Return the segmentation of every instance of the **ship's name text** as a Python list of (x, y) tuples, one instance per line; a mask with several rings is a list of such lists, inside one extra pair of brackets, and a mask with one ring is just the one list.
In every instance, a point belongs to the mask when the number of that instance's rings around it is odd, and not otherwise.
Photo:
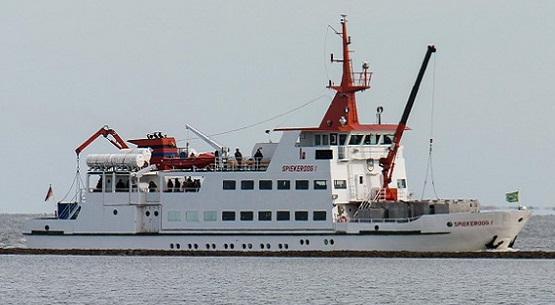
[(482, 226), (489, 226), (493, 225), (493, 220), (478, 220), (476, 221), (455, 221), (454, 224), (455, 227), (463, 227)]
[(282, 171), (285, 172), (312, 172), (316, 171), (317, 166), (316, 165), (308, 164), (297, 165), (293, 164), (288, 164), (290, 165), (283, 165), (282, 167)]

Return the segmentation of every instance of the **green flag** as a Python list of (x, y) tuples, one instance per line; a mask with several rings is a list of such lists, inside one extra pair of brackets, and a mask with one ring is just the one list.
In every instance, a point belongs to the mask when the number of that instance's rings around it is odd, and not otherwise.
[(506, 201), (510, 203), (515, 202), (519, 202), (519, 191), (516, 191), (512, 192), (506, 193)]

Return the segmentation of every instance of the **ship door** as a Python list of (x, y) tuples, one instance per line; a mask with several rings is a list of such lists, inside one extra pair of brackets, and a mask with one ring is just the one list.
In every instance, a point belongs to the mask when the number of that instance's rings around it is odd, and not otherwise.
[(161, 220), (160, 222), (161, 217), (160, 206), (142, 206), (141, 231), (143, 233), (155, 233), (159, 232), (160, 228)]
[(355, 179), (354, 183), (355, 183), (356, 196), (356, 200), (363, 200), (367, 197), (368, 193), (368, 190), (366, 182), (366, 177), (363, 175), (355, 175)]

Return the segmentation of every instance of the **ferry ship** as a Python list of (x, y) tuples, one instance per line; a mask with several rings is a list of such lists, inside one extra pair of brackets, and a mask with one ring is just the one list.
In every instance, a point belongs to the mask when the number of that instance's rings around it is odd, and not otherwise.
[(177, 147), (176, 138), (157, 132), (127, 142), (106, 125), (76, 149), (78, 158), (82, 150), (98, 137), (104, 136), (118, 148), (116, 153), (88, 155), (86, 178), (74, 200), (58, 203), (55, 217), (30, 219), (23, 226), (28, 248), (41, 249), (133, 249), (179, 251), (277, 252), (392, 251), (473, 251), (510, 248), (532, 213), (525, 209), (482, 211), (477, 199), (445, 199), (413, 200), (409, 192), (401, 139), (429, 60), (436, 50), (434, 46), (429, 46), (399, 124), (360, 123), (357, 112), (356, 93), (370, 88), (371, 74), (368, 63), (363, 63), (361, 72), (353, 72), (350, 49), (351, 39), (347, 32), (347, 19), (342, 15), (341, 30), (336, 32), (342, 41), (342, 58), (331, 57), (331, 61), (342, 64), (342, 79), (338, 85), (330, 81), (327, 87), (337, 92), (318, 126), (275, 129), (282, 133), (280, 142), (255, 143), (249, 156), (235, 153), (191, 126), (186, 127), (214, 147), (215, 151), (198, 154), (188, 147)]

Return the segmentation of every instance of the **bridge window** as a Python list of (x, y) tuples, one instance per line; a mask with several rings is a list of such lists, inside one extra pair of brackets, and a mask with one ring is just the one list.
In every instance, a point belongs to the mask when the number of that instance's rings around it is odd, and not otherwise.
[(378, 136), (374, 134), (368, 134), (370, 135), (366, 135), (363, 142), (364, 145), (377, 145), (378, 143)]
[(315, 134), (314, 137), (314, 145), (316, 146), (320, 146), (321, 144), (321, 135), (319, 134)]
[(359, 145), (361, 143), (363, 136), (364, 135), (351, 135), (349, 142), (349, 145)]
[(397, 186), (399, 189), (403, 189), (406, 188), (406, 180), (404, 179), (397, 179)]
[(330, 145), (337, 145), (338, 143), (338, 134), (336, 133), (331, 133), (330, 136)]
[(339, 134), (339, 145), (345, 145), (346, 140), (347, 138), (347, 134)]
[(392, 140), (393, 136), (391, 135), (383, 135), (381, 141), (382, 139), (381, 144), (384, 145), (392, 144)]

